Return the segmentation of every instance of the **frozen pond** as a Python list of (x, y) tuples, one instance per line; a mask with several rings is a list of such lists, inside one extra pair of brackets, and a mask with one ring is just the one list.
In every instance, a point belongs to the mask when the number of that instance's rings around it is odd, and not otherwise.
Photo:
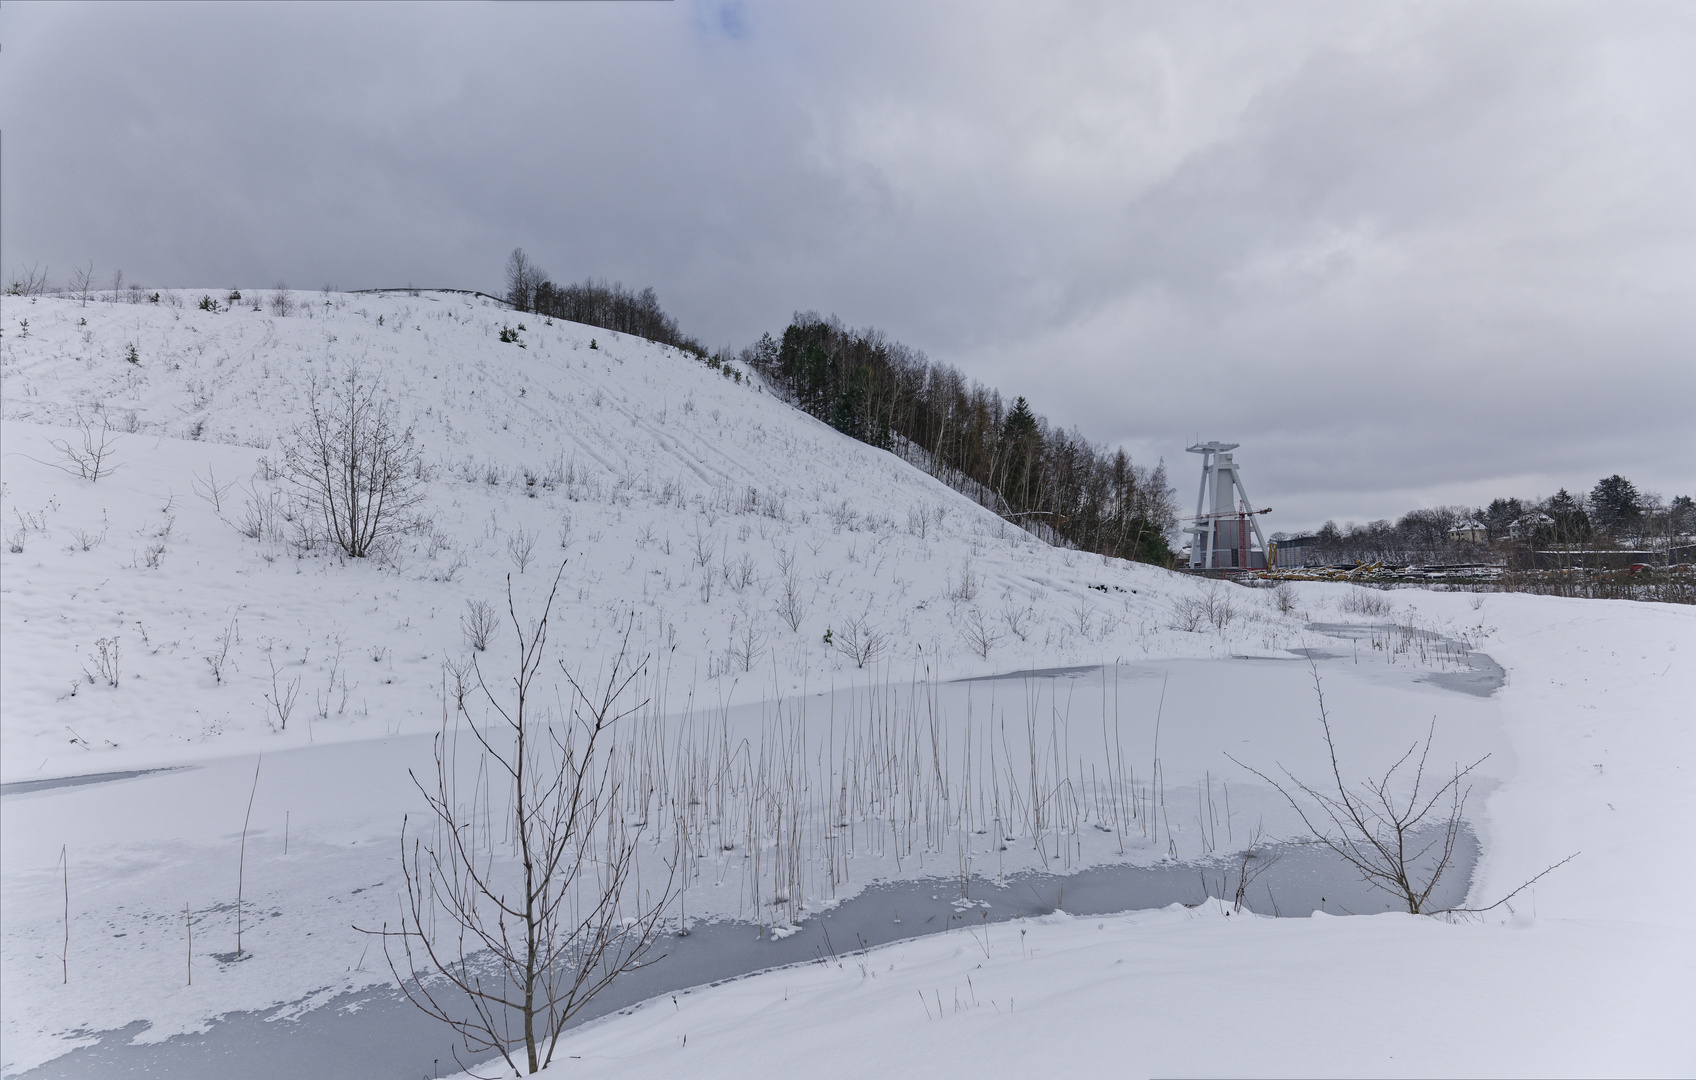
[[(1230, 761), (1312, 777), (1327, 768), (1312, 695), (1315, 661), (1350, 775), (1386, 766), (1438, 718), (1437, 752), (1443, 762), (1496, 754), (1479, 780), (1486, 786), (1507, 766), (1492, 696), (1501, 672), (1486, 656), (1415, 629), (1317, 624), (1304, 652), (1022, 670), (989, 680), (848, 686), (783, 702), (724, 703), (707, 714), (668, 714), (651, 729), (672, 747), (704, 730), (703, 745), (795, 746), (796, 785), (835, 792), (864, 759), (875, 725), (905, 733), (888, 745), (919, 755), (921, 782), (939, 766), (953, 800), (946, 830), (927, 837), (923, 815), (894, 835), (887, 801), (845, 815), (851, 859), (808, 860), (799, 913), (774, 912), (771, 860), (749, 859), (765, 839), (738, 834), (723, 848), (718, 818), (747, 821), (747, 809), (715, 816), (684, 895), (692, 932), (664, 941), (665, 960), (621, 980), (583, 1018), (691, 987), (939, 931), (979, 935), (985, 948), (1016, 939), (1006, 921), (1059, 909), (1082, 916), (1233, 897), (1238, 869), (1229, 858), (1253, 838), (1300, 835), (1283, 800)], [(458, 1071), (446, 1031), (376, 979), (384, 962), (351, 927), (394, 918), (398, 818), (420, 806), (407, 770), (429, 766), (430, 739), (412, 735), (267, 753), (256, 785), (253, 757), (207, 761), (190, 768), (101, 774), (6, 785), (5, 818), (8, 982), (55, 1007), (26, 1017), (38, 1062), (71, 1040), (89, 1043), (17, 1075), (36, 1077), (294, 1075), (410, 1078)], [(1266, 915), (1370, 913), (1395, 907), (1322, 848), (1268, 844), (1277, 861), (1246, 892), (1247, 907)], [(1033, 825), (983, 797), (985, 775), (1030, 791), (1078, 790), (1076, 818)], [(254, 802), (245, 848), (247, 961), (228, 965), (242, 833), (249, 798)], [(63, 933), (62, 844), (70, 853), (71, 958), (69, 988), (62, 991), (59, 960), (39, 945)], [(1464, 902), (1478, 845), (1469, 834), (1434, 906)], [(776, 941), (755, 924), (793, 921)], [(1150, 820), (1157, 790), (1171, 819)], [(183, 961), (193, 951), (193, 987), (183, 986)]]
[[(1068, 875), (1030, 873), (1011, 876), (1000, 884), (990, 880), (924, 879), (873, 885), (834, 908), (806, 919), (788, 936), (774, 940), (752, 924), (726, 920), (696, 924), (685, 938), (669, 934), (658, 946), (665, 958), (618, 981), (580, 1014), (580, 1022), (663, 995), (790, 964), (847, 961), (861, 949), (932, 933), (970, 934), (982, 949), (1017, 948), (1014, 920), (1060, 910), (1075, 915), (1096, 915), (1233, 897), (1240, 867), (1222, 859), (1151, 866), (1104, 866)], [(447, 1031), (389, 987), (345, 994), (297, 1015), (298, 1003), (263, 1011), (228, 1013), (203, 1034), (177, 1036), (152, 1045), (132, 1045), (144, 1023), (101, 1034), (100, 1041), (20, 1075), (36, 1080), (147, 1075), (199, 1080), (309, 1076), (366, 1080), (411, 1080), (459, 1071)], [(1258, 854), (1255, 861), (1276, 860), (1247, 889), (1246, 906), (1258, 913), (1301, 917), (1316, 912), (1364, 914), (1399, 909), (1390, 896), (1361, 882), (1338, 858), (1319, 846), (1273, 845)], [(1438, 907), (1463, 903), (1479, 847), (1467, 832), (1432, 901)]]
[(1309, 623), (1309, 630), (1358, 644), (1364, 641), (1370, 645), (1410, 648), (1429, 646), (1447, 661), (1420, 676), (1421, 680), (1455, 691), (1487, 697), (1505, 684), (1505, 671), (1491, 656), (1471, 649), (1464, 643), (1427, 630), (1392, 624)]

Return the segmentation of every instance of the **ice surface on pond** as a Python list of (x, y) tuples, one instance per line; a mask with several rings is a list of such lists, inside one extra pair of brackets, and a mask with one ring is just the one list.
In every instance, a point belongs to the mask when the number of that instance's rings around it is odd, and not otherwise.
[[(1025, 873), (997, 882), (985, 880), (923, 879), (881, 883), (774, 936), (772, 929), (737, 921), (696, 922), (685, 937), (667, 933), (655, 948), (664, 958), (622, 978), (577, 1018), (580, 1024), (647, 1000), (790, 964), (866, 962), (871, 947), (936, 933), (956, 933), (985, 949), (1017, 932), (1007, 923), (1061, 912), (1083, 916), (1223, 900), (1231, 910), (1239, 867), (1224, 859), (1196, 863), (1101, 867), (1068, 875)], [(32, 1080), (152, 1073), (190, 1080), (216, 1080), (228, 1076), (234, 1060), (249, 1077), (357, 1076), (375, 1080), (406, 1080), (431, 1073), (455, 1051), (441, 1024), (425, 1016), (392, 987), (372, 987), (309, 1002), (222, 1016), (206, 1031), (137, 1046), (137, 1026), (96, 1034), (95, 1042), (21, 1075)], [(1256, 857), (1274, 864), (1254, 881), (1242, 909), (1266, 915), (1365, 914), (1395, 909), (1390, 896), (1369, 886), (1324, 848), (1269, 844)], [(1469, 833), (1437, 905), (1463, 903), (1477, 851)]]

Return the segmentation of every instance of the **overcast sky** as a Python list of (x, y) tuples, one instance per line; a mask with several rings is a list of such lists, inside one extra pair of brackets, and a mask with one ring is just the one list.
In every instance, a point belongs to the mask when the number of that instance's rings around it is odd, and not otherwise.
[(1283, 4), (681, 3), (316, 6), (6, 3), (0, 10), (0, 258), (5, 271), (86, 263), (158, 286), (499, 286), (505, 255), (520, 244), (558, 281), (594, 276), (653, 287), (686, 331), (712, 345), (742, 345), (807, 308), (876, 327), (1147, 463), (1165, 457), (1183, 499), (1194, 498), (1194, 438), (1240, 441), (1245, 483), (1274, 530), (1391, 516), (1422, 506), (1586, 488), (1615, 471), (1667, 496), (1696, 489), (1696, 4)]

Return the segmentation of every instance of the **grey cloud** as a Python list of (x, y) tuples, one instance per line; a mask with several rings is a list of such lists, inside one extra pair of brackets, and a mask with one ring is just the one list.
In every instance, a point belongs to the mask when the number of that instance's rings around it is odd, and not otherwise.
[(1417, 505), (1590, 484), (1613, 470), (1665, 491), (1696, 488), (1696, 470), (1669, 449), (1690, 441), (1696, 295), (1695, 16), (1687, 5), (1311, 5), (1273, 10), (1231, 5), (916, 5), (44, 6), (10, 3), (1, 10), (0, 118), (6, 134), (3, 265), (96, 263), (159, 284), (495, 284), (506, 250), (521, 243), (558, 279), (594, 274), (654, 287), (685, 328), (712, 343), (742, 343), (808, 307), (876, 326), (1146, 460), (1164, 455), (1188, 483), (1182, 446), (1194, 435), (1238, 439), (1255, 496), (1280, 506), (1281, 527), (1394, 514)]

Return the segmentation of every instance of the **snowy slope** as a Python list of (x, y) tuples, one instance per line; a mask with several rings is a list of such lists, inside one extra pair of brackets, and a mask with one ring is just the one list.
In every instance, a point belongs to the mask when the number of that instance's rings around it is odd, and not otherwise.
[[(885, 638), (882, 666), (961, 675), (1037, 666), (1276, 649), (1295, 640), (1300, 623), (1248, 604), (1223, 636), (1169, 630), (1171, 597), (1199, 589), (1176, 574), (1050, 548), (888, 454), (863, 445), (676, 350), (594, 328), (527, 321), (521, 347), (497, 339), (525, 318), (468, 295), (308, 296), (288, 318), (238, 303), (210, 313), (193, 304), (226, 291), (184, 290), (180, 306), (6, 299), (1, 360), (5, 478), (0, 503), (10, 544), (1, 552), (5, 779), (36, 778), (323, 740), (435, 728), (443, 664), (470, 655), (460, 620), (471, 600), (503, 604), (508, 573), (523, 601), (567, 560), (559, 624), (572, 662), (596, 660), (632, 616), (641, 652), (665, 656), (675, 697), (698, 685), (745, 699), (871, 677), (836, 648), (846, 622)], [(383, 385), (415, 428), (431, 471), (425, 512), (430, 522), (385, 559), (351, 563), (322, 550), (302, 556), (279, 537), (246, 538), (239, 530), (254, 505), (285, 495), (280, 448), (302, 416), (309, 381), (335, 378), (353, 364)], [(54, 439), (80, 445), (79, 423), (114, 428), (116, 473), (95, 483), (66, 475)], [(806, 613), (793, 629), (776, 613), (788, 564)], [(102, 686), (94, 659), (99, 640), (117, 641), (120, 686)], [(285, 697), (298, 678), (297, 701), (285, 732), (267, 696)], [(982, 623), (991, 639), (987, 657), (968, 643), (968, 624)], [(222, 681), (204, 658), (230, 644)]]
[[(1308, 666), (1287, 650), (1312, 645), (1350, 772), (1382, 768), (1437, 721), (1436, 761), (1489, 756), (1468, 814), (1484, 850), (1469, 896), (1488, 904), (1558, 859), (1583, 852), (1512, 906), (1460, 924), (1393, 916), (1268, 920), (1200, 909), (998, 925), (984, 942), (950, 932), (818, 966), (755, 977), (593, 1023), (569, 1039), (573, 1075), (747, 1074), (801, 1059), (826, 1076), (927, 1068), (999, 1075), (1055, 1067), (1165, 1073), (1689, 1073), (1693, 875), (1677, 852), (1691, 804), (1696, 613), (1668, 606), (1396, 591), (1374, 612), (1348, 587), (1303, 582), (1284, 613), (1271, 595), (1047, 547), (912, 468), (674, 350), (584, 326), (538, 324), (467, 295), (307, 296), (293, 312), (197, 309), (194, 289), (152, 306), (6, 298), (0, 310), (0, 778), (9, 784), (123, 769), (195, 765), (128, 780), (5, 794), (0, 1071), (13, 1074), (135, 1023), (141, 1043), (208, 1028), (228, 1011), (280, 1008), (291, 1017), (388, 977), (350, 926), (392, 918), (400, 815), (421, 807), (406, 770), (426, 766), (455, 664), (506, 665), (507, 627), (476, 653), (463, 626), (470, 602), (534, 604), (567, 559), (551, 642), (573, 670), (603, 671), (626, 628), (652, 664), (636, 741), (669, 748), (658, 773), (674, 808), (700, 745), (743, 743), (761, 773), (727, 817), (743, 830), (687, 868), (689, 918), (807, 919), (873, 881), (968, 872), (997, 885), (1014, 871), (1200, 858), (1299, 830), (1278, 797), (1227, 758), (1313, 777), (1325, 770)], [(378, 560), (297, 550), (285, 520), (247, 536), (250, 512), (287, 496), (276, 468), (311, 383), (353, 365), (382, 383), (416, 429), (428, 468), (424, 525)], [(865, 752), (898, 751), (902, 788), (952, 805), (893, 807), (876, 779), (856, 788), (847, 845), (812, 841), (781, 899), (763, 814), (821, 813), (820, 794), (862, 782)], [(109, 425), (117, 471), (94, 482), (68, 474), (60, 451)], [(1486, 697), (1439, 686), (1433, 676), (1465, 668), (1468, 645), (1503, 663), (1507, 684)], [(881, 655), (863, 668), (837, 647), (848, 628), (884, 635)], [(230, 963), (239, 862), (245, 878), (249, 959)], [(1351, 643), (1306, 629), (1308, 622), (1397, 624)], [(1079, 677), (946, 680), (1078, 666)], [(779, 613), (787, 575), (805, 611), (794, 629)], [(101, 674), (101, 642), (118, 657), (116, 687)], [(1069, 813), (1043, 823), (1031, 807), (1065, 803)]]

